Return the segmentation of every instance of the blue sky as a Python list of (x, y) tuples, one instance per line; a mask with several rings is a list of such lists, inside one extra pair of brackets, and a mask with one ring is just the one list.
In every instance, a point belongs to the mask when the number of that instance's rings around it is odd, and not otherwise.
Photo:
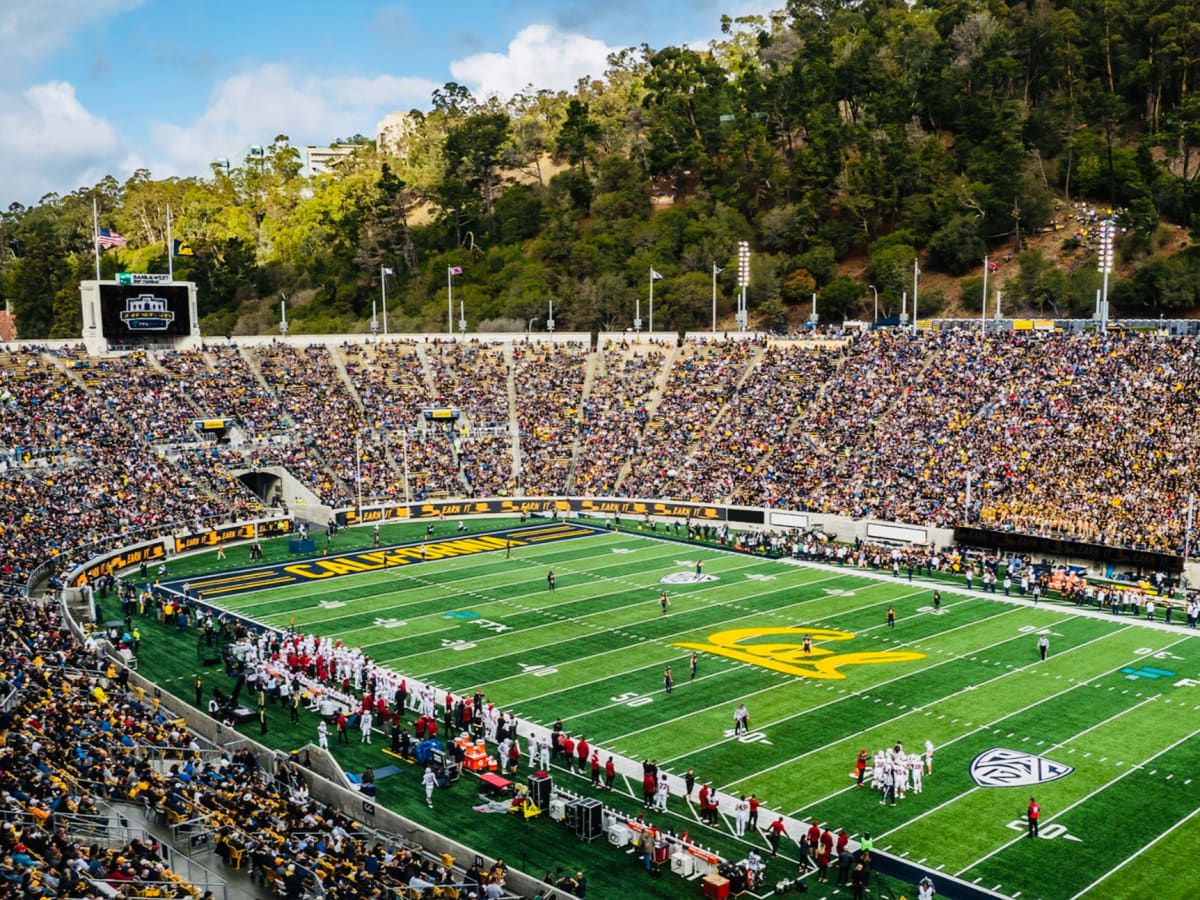
[(68, 192), (110, 173), (123, 180), (138, 166), (149, 167), (155, 176), (203, 174), (210, 159), (232, 155), (248, 143), (265, 143), (282, 131), (297, 144), (322, 144), (357, 131), (373, 137), (375, 122), (392, 109), (427, 108), (431, 89), (451, 79), (464, 83), (478, 94), (510, 94), (528, 82), (555, 89), (569, 88), (582, 75), (600, 76), (607, 51), (646, 42), (655, 47), (686, 42), (701, 46), (719, 33), (719, 16), (761, 12), (784, 3), (761, 0), (608, 0), (601, 2), (514, 0), (507, 3), (372, 3), (359, 0), (305, 0), (275, 4), (210, 0), (201, 3), (160, 0), (3, 0), (0, 4), (0, 155), (0, 204), (31, 203), (48, 191)]

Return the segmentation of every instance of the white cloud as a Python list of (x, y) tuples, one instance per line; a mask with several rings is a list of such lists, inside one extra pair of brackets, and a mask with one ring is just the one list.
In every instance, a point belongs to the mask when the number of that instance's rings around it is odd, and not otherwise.
[(111, 123), (87, 110), (77, 98), (73, 84), (56, 81), (29, 86), (20, 94), (0, 94), (0, 156), (7, 162), (0, 172), (0, 201), (5, 205), (15, 200), (29, 204), (48, 191), (64, 193), (95, 182), (108, 173), (121, 178), (141, 164), (141, 160), (129, 154)]
[(5, 57), (11, 62), (26, 62), (38, 60), (64, 45), (72, 35), (104, 17), (139, 7), (145, 0), (6, 0), (0, 8), (0, 57)]
[(231, 156), (247, 145), (269, 143), (278, 133), (288, 134), (294, 145), (311, 144), (324, 145), (336, 138), (361, 133), (373, 136), (375, 123), (387, 112), (426, 104), (435, 84), (425, 79), (389, 76), (363, 77), (324, 77), (299, 74), (287, 64), (268, 63), (232, 76), (216, 84), (204, 113), (190, 123), (184, 125), (161, 121), (151, 124), (151, 135), (163, 160), (154, 168), (155, 176), (203, 174), (213, 159)]
[(509, 44), (506, 53), (479, 53), (452, 62), (450, 68), (453, 76), (480, 97), (494, 95), (510, 97), (531, 83), (539, 89), (568, 90), (582, 77), (602, 78), (608, 55), (620, 48), (609, 47), (602, 41), (542, 24), (534, 24), (522, 29)]

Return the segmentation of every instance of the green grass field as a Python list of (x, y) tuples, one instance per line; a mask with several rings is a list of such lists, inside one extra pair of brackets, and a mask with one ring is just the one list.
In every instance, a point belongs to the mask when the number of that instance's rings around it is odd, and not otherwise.
[[(1200, 677), (1200, 642), (1189, 632), (1144, 628), (1131, 618), (1094, 617), (1054, 604), (1039, 608), (957, 593), (943, 584), (941, 613), (931, 611), (931, 584), (755, 558), (627, 532), (593, 532), (551, 542), (465, 555), (207, 598), (261, 623), (335, 636), (396, 670), (462, 694), (481, 686), (490, 701), (546, 726), (561, 716), (570, 732), (603, 749), (637, 760), (655, 758), (674, 774), (690, 768), (727, 792), (756, 792), (769, 809), (876, 836), (876, 847), (919, 864), (935, 878), (948, 873), (1014, 898), (1167, 898), (1187, 895), (1188, 851), (1200, 837), (1200, 691), (1186, 680)], [(928, 739), (936, 745), (933, 774), (895, 808), (881, 806), (876, 792), (854, 789), (850, 771), (860, 747), (873, 751), (901, 740), (912, 751)], [(1033, 786), (980, 787), (969, 770), (977, 756), (996, 747), (1036, 755), (1075, 767), (1068, 776)], [(716, 830), (701, 826), (690, 805), (672, 796), (669, 823), (730, 856), (744, 855), (746, 841), (765, 847), (761, 834), (735, 838), (729, 820)], [(218, 567), (208, 555), (178, 560), (171, 573), (198, 582)], [(1031, 793), (1042, 806), (1042, 840), (1027, 840), (1022, 816)], [(629, 896), (696, 896), (698, 887), (671, 894), (668, 877)], [(750, 710), (751, 733), (732, 737), (732, 712), (740, 701)], [(693, 572), (697, 558), (710, 581), (662, 584), (663, 577)], [(637, 810), (638, 785), (622, 784), (629, 796), (604, 800)], [(688, 646), (702, 644), (696, 680), (688, 679)], [(815, 634), (813, 660), (797, 652), (801, 631)], [(1050, 636), (1050, 658), (1040, 662), (1035, 643), (1043, 630)], [(350, 551), (368, 543), (364, 529), (335, 548)], [(662, 685), (665, 666), (671, 664), (677, 685), (669, 696)], [(585, 781), (557, 772), (559, 783), (582, 790)], [(385, 532), (385, 541), (416, 538), (412, 530)], [(368, 750), (346, 748), (351, 769)], [(163, 681), (189, 678), (163, 664)], [(889, 603), (897, 612), (895, 629), (884, 621)], [(665, 615), (658, 602), (664, 589), (671, 600)], [(556, 591), (547, 590), (548, 570), (556, 574)], [(793, 873), (774, 863), (771, 878)], [(817, 897), (836, 892), (813, 884)]]

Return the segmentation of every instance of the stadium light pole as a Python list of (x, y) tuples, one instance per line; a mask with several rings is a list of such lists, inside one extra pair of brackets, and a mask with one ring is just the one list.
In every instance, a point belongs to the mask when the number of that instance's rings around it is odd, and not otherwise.
[(1184, 551), (1184, 555), (1185, 573), (1188, 562), (1191, 548), (1193, 521), (1194, 503), (1195, 497), (1194, 493), (1189, 495), (1186, 521)]
[(381, 302), (383, 314), (383, 333), (386, 338), (388, 334), (387, 301), (386, 288), (386, 278), (388, 271), (387, 267), (380, 266), (381, 295)]
[(876, 287), (872, 284), (868, 286), (872, 291), (874, 295), (874, 314), (873, 325), (878, 324), (878, 293)]
[(460, 310), (459, 327), (460, 335), (465, 335), (467, 324), (465, 317), (465, 310), (464, 303), (460, 298)]
[(633, 327), (636, 333), (640, 334), (640, 332), (642, 325), (642, 321), (640, 315), (640, 297), (635, 297), (635, 317), (633, 321)]
[(648, 330), (652, 335), (654, 321), (653, 317), (654, 305), (653, 307), (654, 291), (654, 284), (657, 274), (651, 266), (649, 281), (649, 295)]
[(1115, 227), (1110, 218), (1101, 225), (1100, 238), (1100, 246), (1098, 256), (1098, 268), (1103, 277), (1101, 297), (1099, 308), (1100, 327), (1106, 331), (1108, 317), (1108, 303), (1107, 299), (1109, 276), (1111, 272), (1114, 258), (1113, 243)]
[(462, 267), (454, 266), (447, 266), (448, 296), (448, 321), (447, 319), (448, 335), (453, 338), (453, 311), (452, 294), (453, 276), (457, 274), (462, 274)]
[(172, 221), (171, 207), (167, 203), (166, 210), (166, 223), (167, 237), (166, 244), (168, 263), (168, 280), (174, 282), (173, 266), (174, 250), (173, 244)]
[(750, 279), (750, 247), (748, 241), (738, 241), (738, 286), (740, 290), (740, 295), (737, 316), (737, 323), (742, 331), (746, 331), (748, 327), (748, 314), (746, 294)]
[(715, 335), (717, 328), (717, 276), (721, 270), (717, 266), (714, 259), (712, 262), (712, 322), (711, 329), (713, 334)]

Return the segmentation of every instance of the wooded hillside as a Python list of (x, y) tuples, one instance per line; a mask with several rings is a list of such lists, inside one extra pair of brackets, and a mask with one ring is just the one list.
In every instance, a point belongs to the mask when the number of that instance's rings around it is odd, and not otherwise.
[(102, 224), (128, 237), (129, 246), (103, 254), (104, 271), (166, 271), (166, 206), (174, 212), (174, 236), (192, 243), (195, 257), (176, 259), (176, 274), (199, 283), (203, 331), (210, 334), (274, 332), (284, 298), (293, 332), (364, 331), (383, 265), (394, 270), (388, 288), (391, 330), (442, 330), (445, 322), (447, 266), (462, 266), (453, 295), (463, 302), (470, 328), (521, 328), (553, 299), (558, 329), (628, 328), (635, 296), (645, 297), (651, 266), (665, 277), (655, 285), (656, 324), (680, 329), (708, 325), (714, 263), (726, 321), (733, 308), (737, 240), (750, 240), (752, 251), (751, 319), (777, 329), (817, 291), (822, 321), (871, 313), (869, 283), (878, 287), (882, 314), (897, 312), (917, 256), (930, 284), (922, 289), (922, 314), (954, 310), (961, 290), (976, 298), (982, 257), (1015, 255), (999, 272), (1006, 308), (1089, 315), (1097, 286), (1091, 221), (1119, 208), (1118, 271), (1110, 297), (1115, 314), (1187, 315), (1200, 305), (1200, 254), (1191, 246), (1200, 142), (1200, 3), (1138, 0), (865, 2), (793, 3), (774, 18), (723, 19), (723, 39), (704, 49), (641, 46), (612, 56), (603, 78), (564, 94), (533, 90), (506, 100), (480, 100), (455, 83), (438, 90), (399, 155), (384, 157), (369, 139), (335, 174), (304, 179), (299, 155), (284, 136), (270, 136), (263, 159), (201, 178), (157, 180), (143, 169), (123, 184), (111, 178), (27, 208), (16, 203), (0, 216), (0, 297), (13, 306), (22, 338), (79, 334), (78, 280), (93, 276), (91, 201), (98, 200)]

